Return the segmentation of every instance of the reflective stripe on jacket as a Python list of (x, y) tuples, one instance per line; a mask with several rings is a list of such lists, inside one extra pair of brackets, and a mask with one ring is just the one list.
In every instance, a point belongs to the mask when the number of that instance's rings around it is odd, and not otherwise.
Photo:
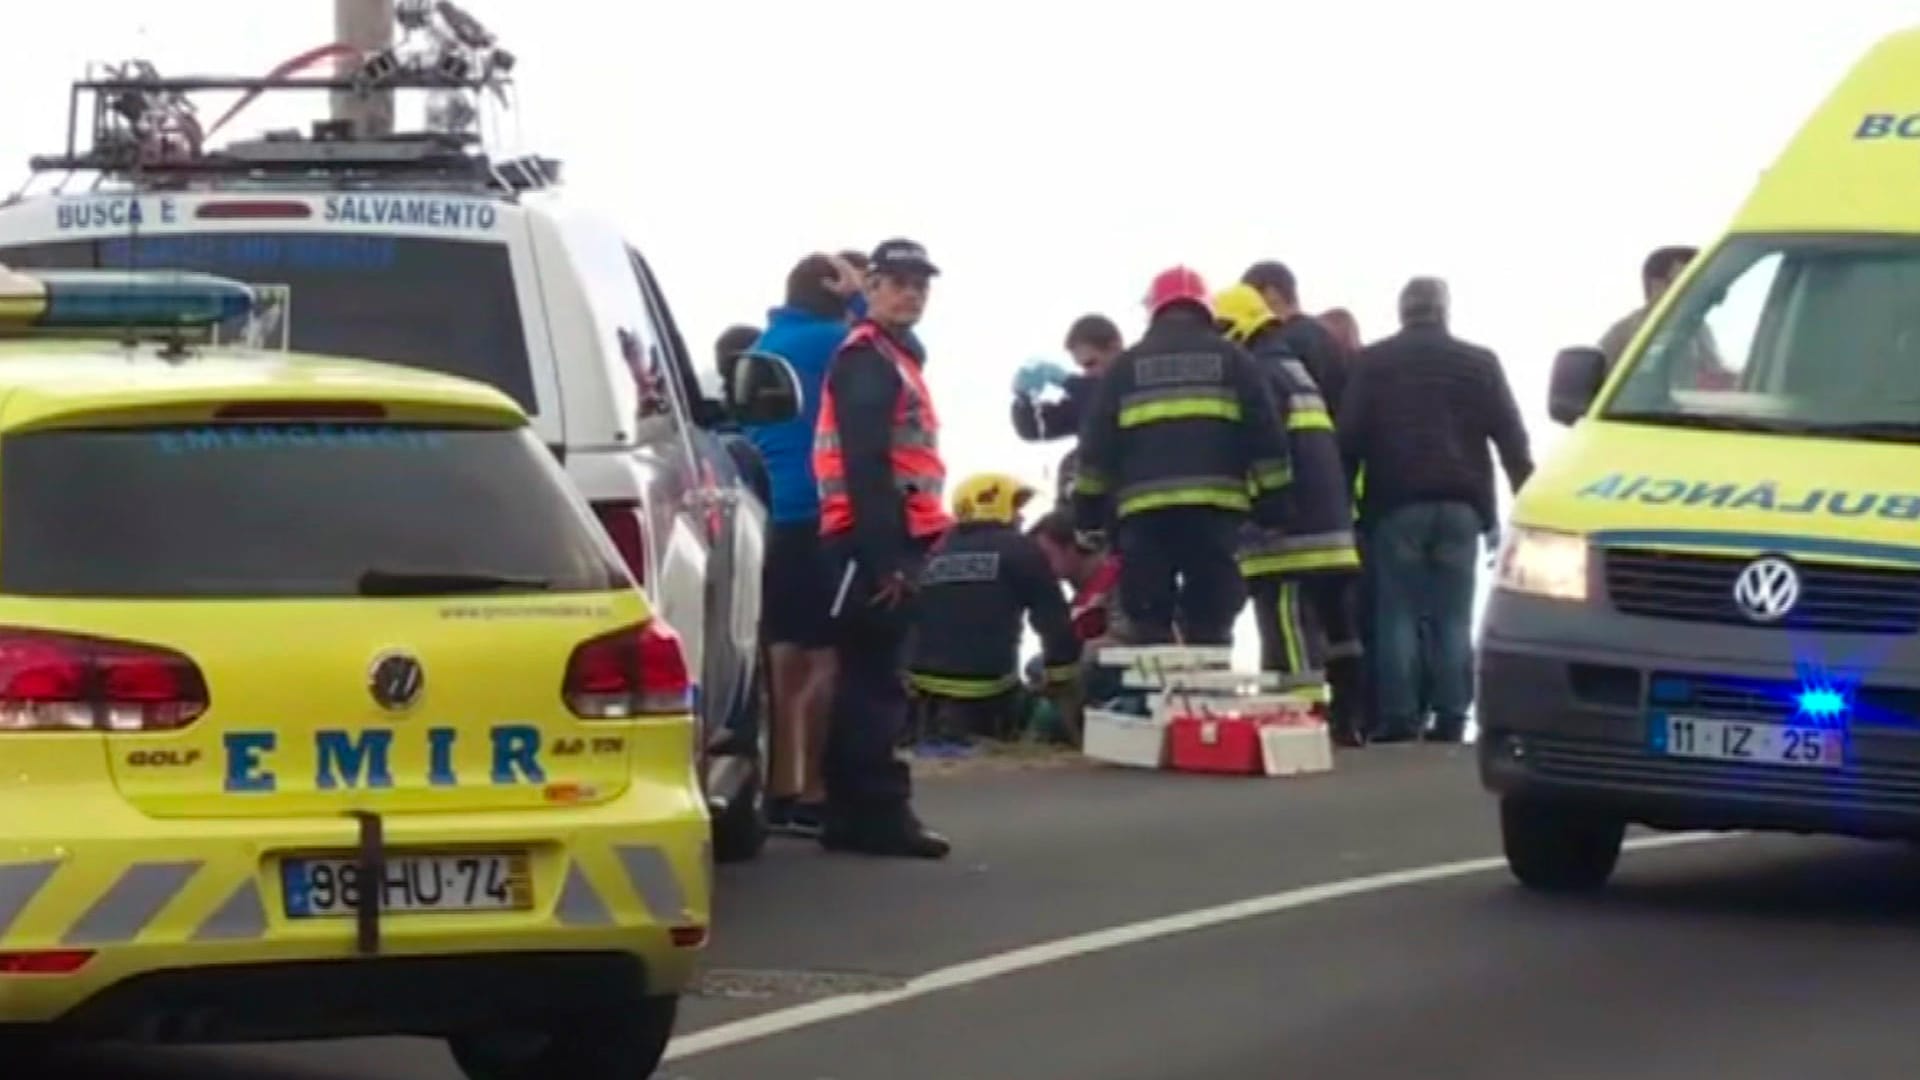
[[(895, 486), (901, 493), (907, 533), (916, 540), (938, 535), (953, 524), (944, 500), (945, 466), (938, 452), (939, 419), (917, 361), (873, 323), (862, 323), (851, 332), (838, 351), (842, 354), (856, 348), (873, 348), (892, 362), (900, 375), (901, 388), (893, 410), (890, 460)], [(813, 464), (821, 499), (821, 533), (830, 536), (853, 530), (855, 509), (847, 487), (845, 462), (839, 437), (839, 423), (831, 379), (823, 384), (820, 416), (813, 447)]]
[(1073, 484), (1074, 517), (1087, 528), (1104, 528), (1116, 519), (1173, 507), (1200, 506), (1253, 515), (1277, 525), (1291, 474), (1285, 438), (1268, 382), (1262, 378), (1250, 355), (1218, 334), (1204, 313), (1176, 306), (1159, 314), (1140, 341), (1114, 361), (1097, 381), (1082, 431), (1079, 468)]
[(959, 523), (930, 554), (918, 573), (916, 603), (918, 617), (907, 641), (906, 667), (913, 684), (924, 693), (958, 699), (988, 698), (1019, 686), (1020, 623), (1024, 612), (1041, 640), (1049, 682), (1065, 682), (1076, 675), (1082, 647), (1074, 632), (1069, 606), (1039, 544), (1008, 523), (976, 521)]
[(1352, 510), (1334, 425), (1318, 387), (1303, 362), (1286, 350), (1274, 323), (1254, 334), (1247, 347), (1271, 383), (1275, 397), (1285, 415), (1293, 477), (1287, 493), (1287, 529), (1278, 530), (1249, 527), (1243, 533), (1238, 557), (1243, 575), (1250, 577), (1283, 574), (1293, 576), (1357, 571), (1359, 564)]

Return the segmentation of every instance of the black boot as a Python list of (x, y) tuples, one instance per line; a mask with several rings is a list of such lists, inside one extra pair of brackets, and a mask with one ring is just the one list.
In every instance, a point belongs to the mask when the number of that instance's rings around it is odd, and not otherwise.
[(1343, 747), (1356, 748), (1366, 745), (1369, 726), (1364, 706), (1360, 667), (1361, 661), (1357, 658), (1343, 658), (1328, 661), (1327, 673), (1331, 699), (1328, 715), (1330, 734), (1335, 744)]
[(826, 850), (890, 857), (943, 859), (951, 852), (951, 843), (946, 837), (926, 827), (908, 807), (896, 809), (849, 813), (837, 810), (829, 813), (820, 834), (820, 842)]

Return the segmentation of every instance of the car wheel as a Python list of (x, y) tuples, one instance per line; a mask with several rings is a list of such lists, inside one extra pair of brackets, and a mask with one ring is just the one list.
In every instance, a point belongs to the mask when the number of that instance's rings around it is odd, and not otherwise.
[(54, 1044), (41, 1029), (29, 1026), (0, 1026), (0, 1067), (0, 1075), (9, 1076), (14, 1075), (13, 1069), (39, 1066), (45, 1063), (54, 1049)]
[(771, 715), (763, 675), (756, 674), (754, 700), (757, 712), (753, 756), (748, 773), (722, 813), (713, 820), (713, 847), (716, 863), (735, 863), (755, 859), (764, 847), (770, 833), (765, 792), (770, 761)]
[(1511, 873), (1522, 885), (1540, 892), (1569, 893), (1596, 891), (1605, 885), (1616, 867), (1624, 839), (1625, 821), (1573, 807), (1509, 797), (1501, 800), (1500, 807), (1503, 848)]
[(677, 997), (654, 997), (633, 1013), (596, 1017), (535, 1032), (515, 1031), (483, 1032), (453, 1037), (448, 1040), (453, 1057), (468, 1080), (635, 1080), (653, 1075), (664, 1057), (676, 1022)]

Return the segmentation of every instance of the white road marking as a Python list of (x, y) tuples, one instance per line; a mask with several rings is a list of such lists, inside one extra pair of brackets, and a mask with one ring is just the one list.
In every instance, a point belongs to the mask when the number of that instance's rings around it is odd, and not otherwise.
[[(1305, 887), (1095, 931), (967, 961), (914, 977), (896, 989), (841, 995), (767, 1012), (689, 1033), (672, 1040), (664, 1060), (675, 1061), (781, 1035), (799, 1029), (895, 1005), (924, 996), (1086, 956), (1180, 934), (1258, 918), (1290, 910), (1388, 890), (1486, 872), (1506, 867), (1503, 857), (1486, 857), (1388, 872)], [(1730, 838), (1741, 834), (1687, 833), (1636, 839), (1626, 843), (1626, 850), (1647, 850)]]

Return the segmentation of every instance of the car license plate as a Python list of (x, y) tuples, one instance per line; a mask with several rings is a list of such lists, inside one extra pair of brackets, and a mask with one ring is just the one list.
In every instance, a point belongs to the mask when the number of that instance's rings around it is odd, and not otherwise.
[(1845, 737), (1840, 730), (1675, 715), (1655, 716), (1649, 730), (1653, 751), (1670, 756), (1757, 764), (1819, 768), (1838, 768), (1844, 764)]
[[(525, 853), (488, 852), (433, 854), (395, 853), (386, 855), (381, 892), (381, 910), (388, 912), (457, 912), (531, 909), (532, 903), (530, 860)], [(286, 914), (292, 918), (351, 916), (357, 912), (363, 885), (358, 859), (347, 858), (284, 859), (281, 864)]]

